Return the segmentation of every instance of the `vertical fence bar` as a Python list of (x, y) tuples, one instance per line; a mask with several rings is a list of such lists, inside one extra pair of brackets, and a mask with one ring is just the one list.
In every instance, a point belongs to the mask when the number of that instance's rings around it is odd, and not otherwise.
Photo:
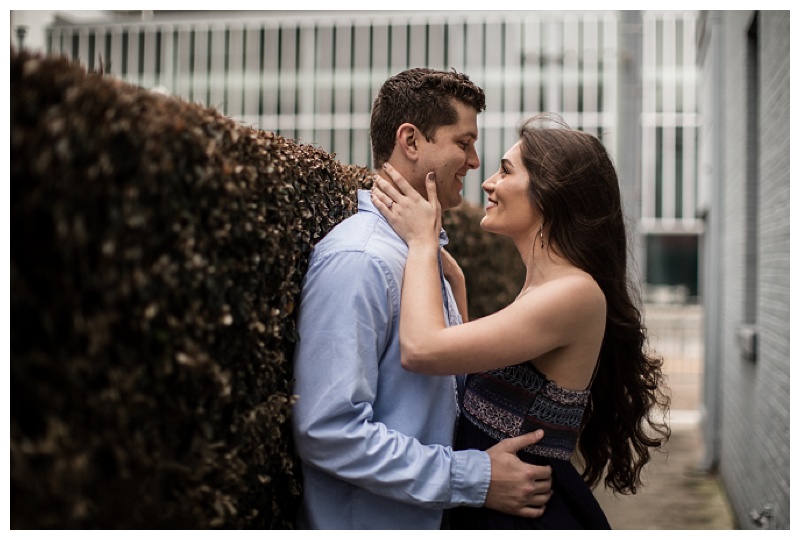
[(347, 124), (350, 117), (350, 93), (349, 89), (350, 79), (347, 72), (350, 70), (351, 58), (352, 37), (350, 24), (347, 20), (335, 24), (334, 33), (336, 43), (333, 57), (334, 67), (332, 81), (332, 91), (333, 91), (331, 112), (332, 142), (332, 150), (346, 159), (349, 159), (349, 128)]
[(305, 144), (313, 143), (313, 137), (315, 124), (314, 103), (314, 93), (313, 82), (315, 67), (315, 50), (313, 43), (315, 30), (312, 24), (299, 25), (296, 31), (297, 41), (297, 66), (296, 70), (297, 98), (297, 108), (295, 113), (298, 131), (297, 137)]
[(139, 30), (137, 26), (132, 26), (126, 31), (127, 39), (127, 46), (124, 60), (126, 68), (125, 71), (125, 79), (129, 82), (135, 84), (140, 84), (139, 61)]
[(513, 128), (522, 118), (522, 58), (524, 54), (522, 48), (521, 21), (515, 17), (508, 17), (503, 23), (504, 29), (503, 34), (504, 42), (503, 46), (504, 50), (503, 69), (505, 83), (502, 88), (503, 94), (503, 111), (502, 122), (504, 126), (501, 137), (501, 148), (505, 149), (510, 145), (513, 138)]
[(244, 75), (243, 70), (244, 42), (243, 28), (242, 24), (238, 23), (227, 25), (228, 37), (227, 64), (227, 104), (225, 108), (228, 115), (241, 117), (243, 113), (243, 101), (242, 96)]
[(260, 112), (260, 93), (259, 89), (261, 52), (261, 36), (260, 29), (256, 26), (244, 24), (244, 30), (245, 34), (243, 68), (244, 75), (243, 82), (243, 93), (242, 97), (243, 105), (243, 120), (246, 125), (251, 126), (257, 126)]
[[(521, 24), (518, 18), (505, 16), (502, 21), (501, 28), (503, 42), (502, 47), (503, 52), (501, 69), (504, 82), (500, 89), (503, 97), (500, 121), (499, 144), (501, 154), (492, 158), (488, 155), (486, 164), (487, 177), (493, 173), (506, 149), (511, 145), (515, 138), (514, 129), (523, 117), (520, 110), (521, 100), (521, 68), (520, 59), (523, 53), (521, 49)], [(485, 202), (485, 193), (481, 192), (481, 202)]]
[(96, 33), (95, 29), (91, 28), (88, 31), (87, 42), (88, 40), (87, 61), (87, 69), (94, 72), (96, 63)]
[(170, 94), (175, 94), (173, 83), (174, 67), (173, 59), (174, 49), (174, 26), (170, 25), (166, 25), (162, 27), (162, 69), (159, 84), (167, 90)]
[(334, 111), (333, 97), (335, 93), (335, 84), (334, 80), (336, 68), (335, 59), (335, 43), (334, 39), (335, 29), (333, 25), (320, 22), (315, 29), (316, 62), (317, 60), (316, 79), (315, 114), (321, 117), (315, 126), (314, 135), (314, 142), (327, 149), (332, 148), (333, 132), (331, 121)]
[(175, 46), (173, 50), (175, 81), (174, 85), (176, 94), (182, 96), (187, 99), (191, 99), (191, 81), (190, 76), (191, 72), (190, 63), (190, 49), (192, 46), (192, 35), (191, 28), (186, 25), (181, 24), (176, 27), (176, 38)]
[[(490, 20), (483, 24), (484, 41), (482, 65), (480, 70), (487, 103), (487, 112), (496, 118), (500, 118), (504, 109), (505, 96), (503, 89), (505, 81), (504, 74), (502, 70), (504, 66), (505, 42), (501, 20)], [(492, 124), (499, 124), (497, 120)]]
[(562, 66), (563, 74), (562, 85), (562, 100), (560, 108), (550, 109), (556, 112), (561, 110), (572, 127), (582, 130), (583, 120), (578, 101), (579, 63), (579, 52), (580, 26), (576, 17), (572, 13), (567, 13), (564, 18), (561, 44), (563, 61)]
[(198, 26), (196, 33), (205, 36), (204, 42), (207, 48), (208, 54), (203, 70), (207, 79), (207, 93), (208, 105), (220, 111), (226, 111), (228, 107), (226, 100), (227, 93), (225, 88), (226, 80), (226, 27), (220, 23), (211, 23), (207, 25)]
[(408, 24), (408, 58), (404, 67), (429, 67), (428, 48), (428, 42), (429, 38), (427, 24), (416, 20), (411, 20)]
[(653, 122), (656, 108), (655, 97), (656, 73), (655, 20), (648, 14), (643, 14), (642, 20), (643, 26), (642, 42), (643, 46), (643, 60), (642, 71), (643, 75), (642, 88), (642, 110), (643, 114), (642, 137), (642, 218), (651, 219), (656, 217), (655, 198), (655, 192), (654, 188), (656, 175), (655, 142), (655, 128)]
[(164, 35), (163, 28), (159, 26), (155, 30), (154, 34), (155, 40), (155, 53), (154, 76), (154, 85), (161, 90), (163, 90), (162, 82), (164, 65)]
[(445, 24), (441, 21), (437, 19), (428, 23), (427, 38), (427, 65), (435, 69), (448, 70), (446, 59), (446, 37)]
[(112, 27), (111, 33), (110, 48), (111, 51), (110, 62), (111, 73), (118, 77), (122, 77), (123, 73), (122, 69), (123, 63), (122, 55), (123, 29), (119, 27)]
[(73, 35), (77, 36), (78, 46), (78, 59), (81, 63), (83, 65), (88, 68), (90, 64), (89, 45), (89, 37), (90, 31), (86, 28), (81, 28)]
[(102, 26), (101, 26), (94, 29), (94, 63), (95, 69), (99, 71), (102, 68), (105, 73), (106, 63), (107, 65), (106, 50), (106, 44), (107, 28)]
[(561, 22), (555, 21), (549, 24), (542, 25), (543, 44), (543, 57), (545, 64), (543, 70), (543, 91), (544, 111), (553, 112), (563, 111), (562, 103), (563, 71), (563, 56)]
[(291, 25), (281, 25), (279, 29), (279, 54), (277, 95), (278, 94), (276, 131), (283, 136), (293, 138), (295, 126), (292, 119), (295, 112), (295, 96), (296, 78), (295, 67), (296, 63), (295, 36), (296, 29)]
[(390, 57), (390, 51), (392, 43), (391, 38), (392, 34), (391, 27), (387, 21), (383, 20), (378, 20), (370, 28), (371, 50), (370, 79), (370, 95), (375, 96), (383, 82), (391, 74)]
[(146, 88), (154, 88), (156, 79), (157, 47), (157, 41), (156, 28), (149, 26), (142, 29), (143, 35), (143, 41), (142, 76), (141, 85)]
[(602, 109), (604, 131), (602, 141), (615, 157), (619, 155), (616, 114), (617, 108), (616, 101), (619, 90), (618, 85), (619, 76), (618, 65), (618, 26), (616, 18), (609, 13), (603, 17), (602, 26)]
[(663, 128), (663, 144), (661, 149), (663, 166), (662, 171), (662, 216), (668, 224), (673, 223), (676, 217), (676, 172), (676, 92), (677, 76), (675, 48), (666, 45), (675, 42), (675, 30), (676, 22), (672, 13), (667, 13), (662, 17), (663, 31), (660, 37), (662, 54), (661, 78), (662, 82), (662, 109), (661, 124)]
[(601, 78), (598, 86), (601, 93), (598, 97), (598, 107), (601, 114), (600, 124), (603, 128), (600, 139), (614, 156), (618, 155), (617, 140), (617, 98), (619, 74), (618, 69), (618, 62), (619, 46), (617, 42), (617, 20), (612, 14), (606, 14), (602, 19), (599, 33), (602, 37), (600, 47), (600, 59), (601, 65), (599, 74)]
[(356, 40), (356, 30), (355, 25), (351, 22), (349, 30), (350, 40), (351, 44), (349, 57), (348, 106), (346, 117), (346, 124), (348, 136), (348, 144), (347, 142), (348, 153), (346, 163), (353, 163), (354, 132), (358, 125), (354, 118), (355, 89), (356, 81), (356, 55), (355, 50), (357, 45)]
[(164, 66), (164, 79), (162, 84), (168, 89), (171, 94), (175, 95), (179, 95), (177, 91), (177, 73), (178, 29), (176, 25), (169, 25), (165, 30)]
[[(694, 41), (696, 16), (690, 13), (684, 15), (683, 52), (684, 77), (682, 78), (683, 90), (683, 104), (684, 118), (691, 118), (691, 122), (684, 122), (684, 153), (683, 168), (684, 188), (683, 192), (684, 200), (683, 207), (684, 211), (683, 218), (685, 222), (692, 222), (696, 221), (697, 195), (697, 170), (696, 165), (697, 159), (696, 136), (697, 132), (696, 107), (696, 80), (694, 76), (695, 57), (695, 48)], [(692, 73), (691, 77), (687, 76), (687, 71)]]
[(277, 28), (270, 26), (262, 25), (261, 30), (263, 37), (262, 54), (263, 70), (261, 80), (262, 95), (261, 100), (261, 116), (259, 122), (259, 127), (273, 131), (277, 129), (278, 99), (278, 84), (279, 76), (278, 72), (279, 58), (279, 32)]
[(392, 75), (406, 68), (408, 59), (408, 35), (407, 30), (408, 24), (404, 19), (398, 18), (390, 22), (389, 29), (390, 44), (389, 51), (389, 60), (388, 64), (389, 70)]
[(524, 35), (522, 64), (523, 62), (523, 79), (522, 90), (523, 96), (522, 107), (525, 117), (543, 111), (542, 96), (543, 89), (542, 84), (541, 68), (543, 60), (544, 51), (541, 44), (541, 24), (538, 18), (528, 17), (525, 21), (523, 29)]
[(219, 107), (212, 100), (212, 93), (211, 89), (212, 85), (211, 62), (213, 58), (212, 50), (214, 44), (210, 29), (203, 22), (193, 25), (191, 32), (193, 36), (193, 53), (191, 56), (191, 67), (193, 95), (194, 101), (201, 103), (209, 107)]
[(354, 76), (353, 81), (353, 107), (351, 112), (352, 138), (350, 163), (371, 167), (370, 155), (371, 155), (369, 135), (369, 112), (371, 108), (372, 94), (370, 89), (371, 81), (371, 62), (372, 54), (371, 49), (372, 39), (371, 35), (372, 25), (363, 23), (354, 26), (354, 33), (353, 42), (354, 46), (353, 55)]
[(602, 121), (598, 114), (598, 86), (600, 82), (598, 67), (599, 46), (598, 41), (598, 23), (594, 15), (588, 14), (583, 18), (583, 38), (581, 55), (582, 59), (581, 82), (584, 123), (588, 131), (599, 137), (602, 130)]
[(62, 45), (63, 41), (63, 30), (57, 28), (48, 32), (48, 38), (47, 42), (49, 55), (57, 56), (61, 56), (63, 49)]

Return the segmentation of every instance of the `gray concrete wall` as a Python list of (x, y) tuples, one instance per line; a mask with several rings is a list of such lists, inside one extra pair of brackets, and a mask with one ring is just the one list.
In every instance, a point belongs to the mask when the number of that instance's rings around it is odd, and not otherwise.
[[(719, 98), (723, 101), (722, 160), (721, 187), (714, 202), (722, 211), (722, 284), (720, 301), (720, 401), (718, 461), (721, 476), (741, 528), (789, 528), (789, 229), (789, 12), (760, 12), (758, 24), (758, 86), (757, 121), (754, 130), (747, 120), (752, 101), (748, 99), (748, 32), (755, 13), (750, 11), (720, 12), (724, 66)], [(754, 264), (756, 269), (755, 321), (748, 320), (745, 303), (748, 287), (746, 277), (748, 261), (746, 246), (748, 206), (756, 212)], [(747, 137), (754, 131), (758, 140), (757, 189), (752, 194), (747, 192), (748, 146)], [(753, 322), (757, 346), (755, 358), (748, 358), (742, 346), (742, 328), (749, 322)], [(769, 506), (775, 515), (767, 521), (754, 522), (750, 512), (760, 512)]]
[(758, 351), (755, 386), (756, 404), (754, 416), (755, 437), (760, 441), (754, 470), (759, 480), (757, 489), (749, 492), (748, 503), (753, 506), (773, 505), (776, 513), (774, 525), (783, 529), (789, 529), (790, 413), (790, 210), (789, 202), (790, 184), (790, 87), (789, 83), (790, 63), (789, 45), (790, 23), (788, 11), (762, 11), (759, 16), (761, 24), (759, 57), (760, 69), (760, 118), (759, 133), (760, 147), (758, 201), (757, 273), (758, 277), (757, 311)]

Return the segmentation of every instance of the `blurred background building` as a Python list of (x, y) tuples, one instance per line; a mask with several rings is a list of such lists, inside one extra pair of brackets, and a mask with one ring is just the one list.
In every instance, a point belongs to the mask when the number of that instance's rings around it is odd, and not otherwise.
[(789, 528), (789, 12), (609, 11), (135, 11), (34, 12), (11, 11), (11, 44), (75, 58), (88, 67), (154, 90), (213, 107), (246, 124), (323, 148), (345, 163), (370, 166), (369, 117), (373, 96), (387, 77), (409, 67), (425, 66), (464, 72), (487, 92), (487, 110), (479, 116), (481, 167), (465, 177), (465, 200), (482, 205), (481, 181), (494, 172), (505, 149), (516, 140), (515, 127), (525, 117), (544, 111), (560, 113), (571, 126), (596, 134), (608, 148), (618, 168), (653, 346), (664, 356), (674, 395), (673, 421), (699, 422), (706, 447), (701, 466), (719, 471), (741, 528)]

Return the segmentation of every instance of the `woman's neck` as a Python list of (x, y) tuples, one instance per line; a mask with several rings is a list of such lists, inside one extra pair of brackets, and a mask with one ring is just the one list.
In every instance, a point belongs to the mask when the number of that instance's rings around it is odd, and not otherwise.
[(516, 247), (526, 267), (526, 277), (520, 295), (524, 293), (529, 289), (574, 270), (574, 265), (561, 255), (555, 247), (542, 240), (539, 234), (527, 235), (523, 238), (515, 240)]

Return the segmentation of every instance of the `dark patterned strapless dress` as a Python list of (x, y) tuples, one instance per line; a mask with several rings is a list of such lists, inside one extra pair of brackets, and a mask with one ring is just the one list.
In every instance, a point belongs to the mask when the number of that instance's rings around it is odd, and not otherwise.
[(455, 449), (487, 449), (503, 439), (543, 428), (545, 435), (541, 442), (526, 448), (518, 454), (523, 461), (552, 467), (552, 496), (542, 517), (534, 519), (517, 517), (485, 508), (464, 507), (452, 509), (449, 514), (449, 526), (454, 529), (611, 529), (604, 513), (590, 489), (570, 461), (576, 447), (581, 422), (589, 397), (589, 390), (577, 391), (564, 389), (549, 380), (529, 362), (488, 372), (468, 375), (456, 436)]

